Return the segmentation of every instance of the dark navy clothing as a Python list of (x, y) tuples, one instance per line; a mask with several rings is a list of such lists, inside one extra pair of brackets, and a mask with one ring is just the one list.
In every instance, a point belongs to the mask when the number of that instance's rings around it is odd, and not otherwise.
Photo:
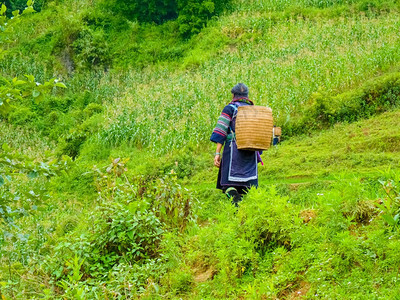
[(232, 102), (224, 108), (218, 121), (217, 125), (212, 134), (210, 140), (216, 143), (220, 143), (224, 145), (218, 176), (217, 187), (219, 189), (225, 190), (229, 187), (245, 187), (258, 186), (258, 169), (257, 171), (258, 157), (256, 151), (238, 150), (234, 136), (237, 107), (247, 105), (252, 105), (252, 102), (248, 101), (234, 101)]

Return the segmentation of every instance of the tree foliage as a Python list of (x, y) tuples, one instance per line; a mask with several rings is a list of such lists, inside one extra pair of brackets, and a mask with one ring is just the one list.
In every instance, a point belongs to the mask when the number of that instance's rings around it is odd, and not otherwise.
[[(14, 220), (27, 215), (38, 209), (38, 208), (48, 196), (46, 191), (41, 190), (40, 186), (34, 181), (39, 177), (43, 177), (47, 178), (59, 175), (70, 167), (71, 159), (65, 155), (61, 160), (54, 159), (47, 162), (37, 162), (33, 159), (17, 152), (10, 148), (5, 142), (0, 149), (0, 225), (8, 225), (13, 224)], [(26, 178), (32, 181), (31, 185), (24, 184)]]
[(175, 0), (126, 0), (122, 1), (114, 0), (113, 6), (114, 10), (124, 15), (130, 19), (136, 19), (141, 22), (154, 22), (160, 24), (168, 20), (173, 19), (177, 17), (177, 5)]
[(24, 9), (20, 13), (20, 10), (9, 10), (9, 7), (4, 4), (0, 2), (0, 54), (0, 58), (5, 54), (6, 50), (4, 49), (6, 44), (11, 42), (10, 35), (12, 31), (12, 26), (9, 25), (14, 25), (18, 23), (20, 15), (31, 13), (35, 11), (33, 7), (34, 2), (32, 0), (28, 0)]
[(28, 4), (26, 0), (5, 0), (4, 3), (7, 8), (7, 14), (10, 18), (12, 16), (12, 12), (15, 11), (20, 11), (20, 12), (24, 11), (27, 7), (32, 6), (35, 11), (40, 11), (45, 4), (47, 0), (42, 0), (28, 1)]
[(19, 100), (22, 100), (22, 98), (32, 98), (34, 103), (38, 103), (43, 99), (44, 95), (49, 93), (56, 87), (66, 88), (65, 84), (61, 82), (54, 78), (48, 81), (43, 84), (36, 82), (33, 75), (25, 75), (26, 79), (23, 80), (16, 77), (10, 81), (0, 76), (0, 117), (7, 119), (8, 114), (13, 108), (13, 104)]
[(179, 15), (178, 19), (180, 35), (187, 36), (193, 34), (198, 33), (201, 28), (206, 25), (207, 20), (212, 17), (215, 13), (215, 2), (208, 0), (197, 1), (191, 0), (178, 0)]
[(215, 0), (201, 0), (197, 1), (193, 0), (130, 0), (118, 1), (114, 0), (113, 6), (113, 10), (123, 14), (125, 16), (132, 20), (136, 19), (140, 22), (155, 22), (157, 25), (169, 20), (177, 19), (180, 34), (184, 36), (199, 32), (200, 29), (205, 26), (208, 20), (213, 16), (222, 12), (223, 9), (228, 6), (229, 1)]

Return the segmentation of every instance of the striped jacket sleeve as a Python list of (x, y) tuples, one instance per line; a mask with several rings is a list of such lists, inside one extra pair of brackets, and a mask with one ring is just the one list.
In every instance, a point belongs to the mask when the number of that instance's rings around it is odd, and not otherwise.
[(210, 139), (212, 142), (224, 144), (225, 140), (226, 140), (227, 136), (230, 132), (229, 126), (233, 116), (234, 110), (235, 109), (228, 105), (223, 110), (221, 114), (218, 119), (216, 127), (214, 129)]

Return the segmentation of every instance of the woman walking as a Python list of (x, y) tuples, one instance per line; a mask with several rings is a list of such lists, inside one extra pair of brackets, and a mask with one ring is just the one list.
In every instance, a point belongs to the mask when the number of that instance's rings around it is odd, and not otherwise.
[(239, 106), (253, 105), (253, 103), (248, 97), (248, 88), (244, 83), (238, 83), (231, 90), (233, 98), (231, 102), (225, 106), (219, 118), (216, 126), (211, 136), (210, 140), (216, 144), (216, 152), (214, 158), (214, 165), (219, 168), (217, 184), (217, 189), (221, 189), (232, 201), (236, 207), (241, 200), (244, 193), (245, 194), (251, 186), (258, 187), (258, 175), (257, 164), (261, 159), (257, 151), (239, 150), (237, 148), (235, 137), (235, 127), (237, 110)]

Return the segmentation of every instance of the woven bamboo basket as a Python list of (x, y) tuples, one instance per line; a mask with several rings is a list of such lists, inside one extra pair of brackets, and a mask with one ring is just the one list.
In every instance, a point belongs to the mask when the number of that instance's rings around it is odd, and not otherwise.
[(236, 135), (236, 142), (239, 150), (250, 150), (254, 151), (261, 150), (266, 150), (270, 147), (272, 138), (273, 128), (273, 120), (272, 111), (270, 108), (263, 106), (256, 106), (251, 105), (247, 106), (242, 106), (238, 107), (235, 129)]
[(281, 136), (282, 132), (281, 127), (274, 127), (273, 130), (275, 136)]

